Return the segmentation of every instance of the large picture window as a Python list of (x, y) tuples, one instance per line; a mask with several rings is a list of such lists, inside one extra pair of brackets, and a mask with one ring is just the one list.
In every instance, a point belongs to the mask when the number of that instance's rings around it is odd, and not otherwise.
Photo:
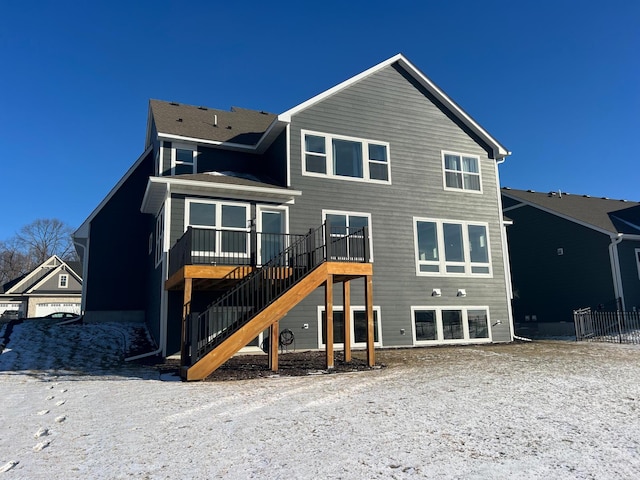
[(475, 192), (481, 192), (480, 161), (479, 157), (474, 155), (467, 155), (450, 152), (442, 152), (444, 172), (445, 189), (464, 190)]
[(249, 252), (249, 205), (240, 203), (220, 202), (206, 200), (186, 199), (185, 228), (189, 226), (194, 227), (197, 231), (193, 234), (194, 254), (200, 256), (214, 256), (231, 254), (238, 257), (247, 257)]
[(443, 220), (414, 218), (414, 226), (416, 265), (416, 271), (418, 275), (472, 275), (491, 276), (490, 253), (488, 239), (488, 225), (480, 223), (462, 222)]
[(381, 183), (390, 183), (389, 143), (313, 132), (302, 131), (302, 171), (304, 175), (324, 176)]
[(414, 344), (451, 343), (478, 342), (491, 341), (488, 307), (425, 307), (417, 306), (411, 308)]

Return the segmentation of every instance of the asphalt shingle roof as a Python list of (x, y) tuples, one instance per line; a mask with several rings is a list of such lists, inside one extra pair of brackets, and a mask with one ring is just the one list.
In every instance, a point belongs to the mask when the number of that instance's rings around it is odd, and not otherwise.
[(503, 188), (502, 193), (506, 196), (516, 200), (520, 200), (543, 208), (612, 233), (640, 234), (640, 202), (619, 200), (556, 192), (541, 192), (518, 190)]
[(277, 115), (259, 111), (232, 107), (230, 111), (220, 110), (157, 100), (150, 100), (150, 107), (158, 133), (162, 133), (213, 141), (218, 142), (226, 142), (245, 145), (255, 145), (277, 117)]

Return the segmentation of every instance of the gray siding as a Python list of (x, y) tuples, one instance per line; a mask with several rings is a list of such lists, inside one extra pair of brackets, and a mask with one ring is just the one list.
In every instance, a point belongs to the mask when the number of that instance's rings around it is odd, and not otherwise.
[[(44, 282), (35, 292), (39, 294), (51, 293), (60, 294), (80, 294), (82, 290), (82, 286), (73, 275), (65, 271), (61, 271), (53, 275)], [(68, 288), (58, 288), (60, 274), (68, 274)]]
[[(302, 232), (322, 222), (322, 209), (366, 212), (371, 213), (374, 263), (374, 304), (381, 307), (384, 346), (412, 345), (410, 306), (488, 306), (493, 325), (492, 336), (494, 341), (510, 341), (510, 335), (501, 238), (501, 220), (498, 208), (495, 161), (489, 158), (485, 147), (477, 142), (443, 110), (436, 105), (399, 69), (388, 67), (294, 116), (291, 125), (291, 187), (304, 192), (290, 211), (290, 227), (292, 232)], [(493, 278), (446, 277), (420, 277), (416, 275), (413, 224), (413, 216), (464, 221), (488, 222), (493, 272)], [(386, 185), (302, 175), (301, 129), (389, 142), (392, 185)], [(480, 155), (483, 193), (479, 194), (444, 190), (441, 150)], [(317, 306), (323, 304), (323, 294), (320, 288), (282, 321), (282, 328), (290, 328), (296, 333), (298, 347), (317, 347)], [(356, 282), (351, 301), (353, 305), (364, 305), (361, 282)], [(432, 288), (442, 288), (442, 297), (436, 298), (430, 295)], [(466, 298), (456, 297), (457, 288), (467, 289)], [(301, 324), (309, 323), (309, 330), (301, 330)]]

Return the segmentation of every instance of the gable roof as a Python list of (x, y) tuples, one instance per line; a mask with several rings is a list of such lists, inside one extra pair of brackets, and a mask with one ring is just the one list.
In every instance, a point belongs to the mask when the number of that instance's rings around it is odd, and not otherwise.
[[(524, 205), (528, 205), (608, 234), (620, 234), (640, 235), (640, 202), (593, 197), (587, 195), (578, 195), (561, 192), (550, 192), (546, 193), (529, 190), (515, 190), (504, 186), (501, 192), (504, 196), (520, 202)], [(506, 207), (503, 211), (508, 212), (518, 207), (519, 206)]]
[(393, 64), (397, 64), (401, 67), (440, 102), (447, 109), (468, 128), (489, 145), (493, 152), (494, 158), (499, 160), (512, 154), (485, 130), (469, 115), (436, 85), (418, 69), (402, 54), (398, 54), (341, 83), (319, 94), (283, 113), (278, 116), (279, 121), (289, 123), (292, 116), (339, 92), (361, 80)]
[[(229, 111), (156, 100), (149, 100), (149, 118), (155, 122), (158, 138), (166, 140), (193, 141), (215, 145), (228, 149), (247, 150), (257, 149), (259, 145), (277, 118), (276, 114), (234, 107)], [(147, 139), (147, 145), (152, 140)]]
[(4, 294), (17, 294), (30, 293), (39, 285), (40, 285), (48, 278), (63, 270), (68, 272), (78, 280), (82, 284), (82, 278), (62, 260), (57, 255), (53, 255), (35, 268), (29, 273), (19, 278), (4, 285)]

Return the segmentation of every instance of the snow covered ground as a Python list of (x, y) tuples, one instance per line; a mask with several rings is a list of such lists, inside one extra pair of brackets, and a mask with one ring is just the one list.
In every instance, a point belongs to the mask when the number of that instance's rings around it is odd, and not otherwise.
[(16, 326), (0, 359), (0, 479), (90, 479), (331, 478), (358, 479), (391, 478), (470, 479), (640, 479), (640, 346), (606, 344), (553, 342), (378, 352), (378, 357), (389, 367), (365, 372), (186, 384), (162, 377), (150, 367), (121, 364), (122, 350), (130, 339), (130, 325), (59, 325), (38, 321), (28, 321)]

